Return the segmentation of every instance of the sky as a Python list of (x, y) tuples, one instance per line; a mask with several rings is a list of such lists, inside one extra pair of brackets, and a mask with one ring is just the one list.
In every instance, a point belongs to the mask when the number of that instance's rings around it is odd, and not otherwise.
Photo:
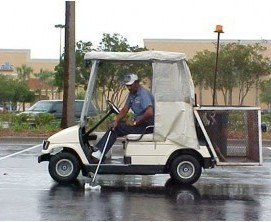
[[(75, 0), (75, 11), (76, 41), (92, 42), (94, 46), (97, 46), (101, 40), (104, 32), (110, 34), (117, 33), (124, 37), (131, 46), (144, 47), (143, 39), (212, 39), (216, 40), (217, 36), (214, 32), (216, 25), (223, 25), (224, 33), (220, 35), (220, 39), (251, 40), (271, 40), (271, 0)], [(57, 24), (65, 24), (65, 0), (0, 0), (0, 23), (1, 27), (0, 36), (0, 49), (31, 49), (31, 59), (58, 59), (60, 50), (60, 29), (53, 27)], [(62, 30), (61, 44), (64, 45), (64, 30)]]

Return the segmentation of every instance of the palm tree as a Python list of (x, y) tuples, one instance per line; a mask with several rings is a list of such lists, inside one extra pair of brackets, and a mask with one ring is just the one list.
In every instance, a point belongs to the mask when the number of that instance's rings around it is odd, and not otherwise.
[[(44, 70), (40, 69), (40, 72), (33, 75), (35, 75), (38, 79), (39, 77), (40, 83), (40, 93), (41, 95), (41, 90), (42, 86), (44, 86), (46, 91), (45, 94), (46, 92), (46, 98), (48, 95), (48, 86), (54, 87), (52, 85), (52, 78), (54, 74), (52, 71)], [(52, 89), (52, 93), (53, 95), (53, 91)]]
[[(28, 82), (26, 81), (30, 79), (30, 74), (34, 72), (33, 71), (32, 67), (30, 67), (25, 64), (24, 64), (20, 67), (16, 67), (16, 70), (18, 75), (18, 79), (24, 83)], [(23, 112), (25, 109), (25, 102), (23, 102)]]
[(25, 64), (24, 63), (21, 67), (17, 67), (16, 69), (18, 76), (18, 77), (21, 81), (25, 82), (30, 79), (30, 74), (34, 72), (33, 71), (32, 67), (30, 67)]

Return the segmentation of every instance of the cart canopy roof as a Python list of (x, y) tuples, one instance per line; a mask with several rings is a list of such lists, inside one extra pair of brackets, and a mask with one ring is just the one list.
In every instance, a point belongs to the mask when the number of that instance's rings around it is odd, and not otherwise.
[(185, 54), (183, 53), (172, 52), (164, 51), (152, 51), (132, 52), (102, 52), (92, 51), (86, 53), (84, 59), (87, 60), (98, 60), (119, 61), (148, 61), (152, 62), (154, 61), (173, 62), (180, 61), (185, 59)]

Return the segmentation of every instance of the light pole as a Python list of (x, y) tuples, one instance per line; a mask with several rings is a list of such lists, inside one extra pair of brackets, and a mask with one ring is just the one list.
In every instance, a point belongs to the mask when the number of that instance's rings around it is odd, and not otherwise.
[(221, 25), (216, 25), (216, 30), (214, 32), (218, 33), (217, 41), (217, 45), (216, 60), (215, 69), (214, 80), (213, 95), (213, 106), (214, 106), (216, 98), (216, 82), (217, 76), (218, 62), (219, 46), (220, 42), (219, 44), (220, 38), (220, 33), (224, 33), (223, 30), (223, 26)]
[[(60, 66), (61, 58), (61, 53), (62, 43), (61, 45), (62, 39), (62, 29), (66, 27), (64, 26), (66, 25), (59, 24), (55, 25), (55, 28), (59, 28), (60, 30), (60, 42), (59, 57), (59, 64)], [(60, 93), (59, 91), (58, 97), (60, 98)]]
[(58, 24), (54, 26), (56, 27), (54, 28), (59, 28), (60, 30), (60, 62), (61, 60), (61, 46), (62, 48), (61, 44), (62, 40), (61, 42), (62, 38), (62, 29), (66, 27), (64, 26), (66, 25)]

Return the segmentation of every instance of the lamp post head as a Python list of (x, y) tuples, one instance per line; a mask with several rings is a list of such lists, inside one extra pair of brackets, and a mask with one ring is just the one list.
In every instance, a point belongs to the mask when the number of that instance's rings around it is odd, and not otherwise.
[(223, 28), (223, 26), (221, 25), (216, 25), (216, 28), (214, 32), (220, 33), (224, 33)]

